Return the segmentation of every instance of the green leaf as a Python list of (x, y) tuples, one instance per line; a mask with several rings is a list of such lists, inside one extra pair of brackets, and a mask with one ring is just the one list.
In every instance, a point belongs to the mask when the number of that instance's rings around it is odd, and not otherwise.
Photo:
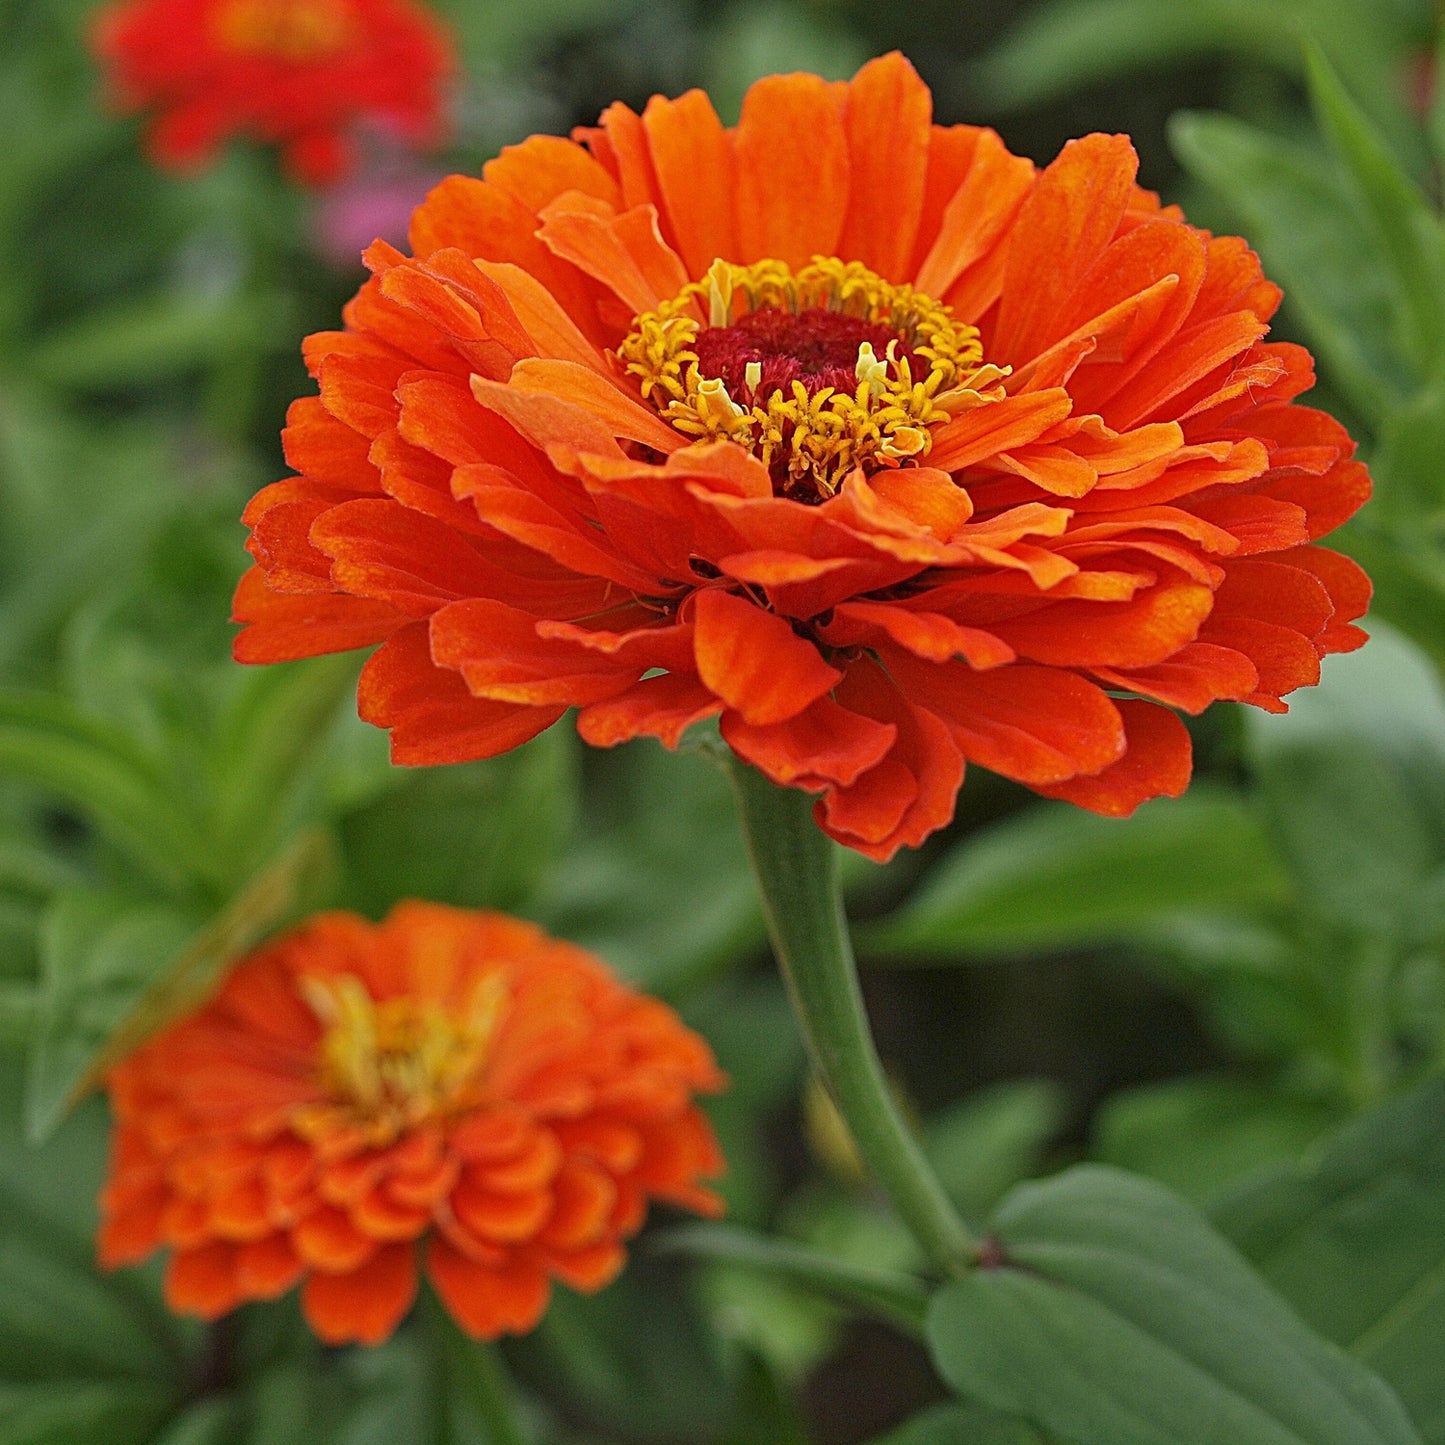
[(1213, 1210), (1217, 1225), (1314, 1329), (1350, 1350), (1393, 1386), (1429, 1445), (1445, 1443), (1445, 1237), (1445, 1081), (1436, 1080), (1350, 1124), (1301, 1164), (1276, 1170), (1240, 1188)]
[(172, 1408), (168, 1396), (154, 1386), (140, 1383), (65, 1381), (28, 1384), (0, 1383), (0, 1420), (4, 1421), (4, 1445), (78, 1445), (82, 1442), (102, 1442), (106, 1445), (138, 1445), (149, 1442)]
[(1007, 1199), (996, 1217), (997, 1238), (1007, 1262), (947, 1283), (935, 1297), (927, 1326), (936, 1364), (953, 1388), (1003, 1413), (1021, 1416), (1082, 1445), (1385, 1445), (1419, 1445), (1419, 1437), (1390, 1390), (1364, 1367), (1308, 1330), (1201, 1216), (1159, 1186), (1110, 1169), (1083, 1165), (1049, 1181), (1022, 1186)]
[(1042, 1437), (1026, 1424), (1009, 1420), (974, 1405), (944, 1404), (922, 1411), (894, 1430), (871, 1441), (869, 1445), (1043, 1445)]
[[(1333, 539), (1367, 571), (1374, 585), (1370, 631), (1375, 634), (1381, 618), (1427, 655), (1439, 675), (1445, 676), (1445, 564), (1439, 551), (1422, 540), (1412, 545), (1357, 522), (1346, 526)], [(1330, 667), (1337, 666), (1337, 659), (1330, 659)]]
[[(1417, 546), (1426, 558), (1433, 557), (1433, 574), (1438, 583), (1445, 575), (1445, 555), (1438, 548), (1445, 535), (1445, 481), (1439, 459), (1445, 455), (1445, 381), (1436, 367), (1436, 374), (1416, 393), (1386, 415), (1379, 428), (1379, 445), (1370, 463), (1375, 489), (1371, 510), (1373, 521), (1395, 534), (1401, 547)], [(1379, 610), (1382, 587), (1388, 591), (1389, 579), (1376, 579), (1375, 611)], [(1445, 631), (1436, 630), (1433, 635), (1437, 646), (1445, 646)]]
[(1369, 122), (1354, 103), (1323, 54), (1312, 44), (1306, 50), (1306, 68), (1315, 114), (1342, 160), (1371, 220), (1379, 250), (1395, 283), (1401, 304), (1396, 313), (1398, 340), (1419, 374), (1429, 373), (1445, 342), (1445, 231), (1421, 192), (1399, 166)]
[(175, 909), (111, 890), (74, 888), (58, 893), (43, 922), (41, 941), (41, 988), (36, 1032), (31, 1049), (25, 1113), (30, 1139), (41, 1141), (59, 1124), (94, 1060), (143, 991), (177, 957), (194, 927), (194, 920)]
[(751, 1267), (767, 1275), (789, 1279), (831, 1297), (841, 1299), (888, 1320), (912, 1333), (922, 1333), (929, 1293), (920, 1281), (902, 1273), (845, 1262), (796, 1244), (726, 1226), (698, 1224), (674, 1229), (657, 1242), (657, 1248), (709, 1257)]
[(1157, 77), (1162, 67), (1207, 56), (1232, 55), (1249, 67), (1267, 65), (1294, 76), (1301, 71), (1300, 41), (1308, 36), (1324, 48), (1360, 94), (1372, 98), (1372, 113), (1407, 154), (1420, 148), (1397, 98), (1401, 57), (1417, 41), (1418, 8), (1408, 3), (1361, 6), (1353, 0), (1195, 0), (1189, 5), (1164, 5), (1155, 0), (1071, 0), (1028, 10), (1002, 44), (970, 68), (988, 102), (1013, 107), (1033, 105), (1081, 85), (1134, 73)]
[(859, 929), (859, 947), (870, 955), (899, 954), (930, 960), (1003, 954), (1129, 937), (1178, 912), (1213, 908), (1234, 912), (1281, 903), (1289, 897), (1289, 884), (1259, 823), (1239, 796), (1197, 788), (1185, 798), (1148, 803), (1127, 821), (1105, 819), (1062, 804), (1041, 804), (966, 841), (940, 863), (905, 906), (880, 925)]
[(213, 783), (208, 833), (217, 841), (217, 849), (236, 871), (256, 867), (297, 824), (298, 798), (318, 768), (324, 766), (330, 723), (341, 706), (349, 707), (356, 680), (357, 663), (345, 654), (262, 668), (237, 669), (236, 688), (219, 720), (209, 752)]
[(420, 896), (465, 907), (518, 908), (530, 899), (554, 865), (574, 826), (578, 763), (576, 739), (569, 731), (557, 726), (506, 756), (463, 765), (408, 771), (391, 791), (344, 820), (339, 833), (357, 900), (369, 912), (380, 913), (403, 897)]
[(1245, 720), (1247, 755), (1265, 786), (1272, 821), (1316, 910), (1381, 926), (1445, 855), (1445, 689), (1419, 652), (1390, 628), (1376, 625), (1369, 645), (1354, 653), (1329, 659), (1318, 686), (1293, 696), (1287, 717), (1251, 713)]
[(27, 1095), (27, 1120), (32, 1139), (44, 1138), (80, 1095), (96, 1085), (108, 1067), (170, 1021), (196, 1008), (213, 990), (228, 965), (297, 909), (317, 873), (330, 862), (328, 837), (314, 831), (299, 838), (221, 912), (198, 930), (192, 916), (111, 891), (71, 889), (57, 897), (42, 934), (42, 990)]
[(195, 823), (180, 806), (159, 766), (134, 746), (126, 735), (57, 698), (40, 693), (0, 692), (0, 770), (60, 795), (166, 886), (183, 887), (206, 872), (208, 849)]
[(1110, 1096), (1095, 1117), (1093, 1156), (1100, 1162), (1147, 1175), (1195, 1202), (1208, 1202), (1262, 1168), (1294, 1160), (1335, 1121), (1332, 1112), (1321, 1103), (1224, 1076), (1198, 1076), (1147, 1085)]
[(1357, 214), (1353, 198), (1335, 172), (1333, 161), (1323, 149), (1291, 143), (1229, 116), (1179, 112), (1169, 122), (1170, 145), (1186, 170), (1224, 198), (1263, 257), (1269, 276), (1281, 284), (1324, 368), (1364, 419), (1382, 416), (1413, 390), (1417, 379), (1389, 344), (1388, 329), (1380, 321), (1393, 313), (1396, 298), (1378, 258), (1375, 239)]
[(947, 1110), (928, 1119), (924, 1139), (925, 1153), (946, 1190), (967, 1216), (981, 1217), (989, 1213), (1009, 1188), (1038, 1170), (1049, 1142), (1057, 1136), (1068, 1114), (1068, 1101), (1064, 1091), (1050, 1080), (1036, 1079), (1005, 1082), (974, 1091)]
[(544, 1382), (548, 1393), (576, 1401), (602, 1429), (635, 1438), (687, 1439), (696, 1435), (699, 1420), (706, 1420), (714, 1437), (725, 1436), (736, 1415), (738, 1402), (713, 1338), (692, 1308), (678, 1261), (639, 1254), (612, 1287), (588, 1298), (565, 1291), (556, 1292), (539, 1328), (513, 1345), (508, 1357), (523, 1378)]
[(678, 992), (716, 968), (764, 945), (766, 934), (756, 889), (740, 836), (734, 801), (724, 776), (711, 760), (692, 752), (671, 754), (648, 739), (593, 758), (582, 814), (570, 845), (527, 910), (554, 932), (593, 949), (638, 986), (653, 992)]
[(1305, 900), (1316, 916), (1381, 932), (1398, 925), (1417, 888), (1431, 871), (1436, 857), (1427, 823), (1414, 803), (1405, 776), (1356, 738), (1316, 738), (1273, 748), (1257, 763), (1257, 774), (1272, 824)]
[(138, 1308), (135, 1297), (99, 1278), (91, 1261), (0, 1191), (7, 1213), (5, 1237), (0, 1238), (0, 1377), (8, 1380), (125, 1375), (156, 1382), (176, 1372), (177, 1361), (150, 1317)]
[[(152, 1445), (230, 1445), (235, 1440), (239, 1414), (238, 1402), (233, 1398), (212, 1396), (194, 1403), (175, 1418), (164, 1431), (154, 1438)], [(247, 1445), (256, 1445), (253, 1439), (247, 1438)]]
[(52, 332), (30, 350), (24, 361), (31, 374), (51, 385), (66, 387), (125, 387), (182, 374), (216, 362), (238, 350), (254, 348), (285, 333), (285, 317), (274, 292), (217, 298), (202, 293), (158, 294), (115, 302), (88, 311), (67, 325)]

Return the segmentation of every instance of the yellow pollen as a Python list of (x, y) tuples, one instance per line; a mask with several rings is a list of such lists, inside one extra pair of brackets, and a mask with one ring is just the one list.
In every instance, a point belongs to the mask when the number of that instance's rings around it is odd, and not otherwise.
[(350, 20), (344, 0), (228, 0), (215, 13), (211, 25), (215, 39), (222, 48), (240, 54), (263, 55), (291, 63), (305, 63), (342, 50), (352, 34)]
[(461, 1011), (445, 1010), (438, 1000), (404, 996), (378, 1001), (355, 975), (302, 976), (297, 983), (303, 998), (325, 1030), (317, 1050), (318, 1079), (330, 1102), (310, 1107), (295, 1121), (302, 1133), (322, 1133), (338, 1124), (362, 1128), (374, 1144), (386, 1143), (409, 1128), (467, 1107), (475, 1100), (493, 1040), (505, 1014), (508, 992), (503, 973), (494, 970), (479, 977)]
[[(1001, 398), (1008, 370), (984, 363), (977, 328), (955, 320), (949, 308), (907, 285), (888, 282), (859, 263), (820, 256), (796, 272), (777, 259), (743, 266), (715, 259), (705, 276), (653, 311), (640, 314), (616, 353), (628, 374), (636, 378), (642, 395), (676, 430), (700, 443), (726, 439), (745, 447), (769, 466), (779, 493), (810, 502), (832, 495), (855, 466), (870, 471), (923, 460), (932, 445), (932, 428), (958, 414)], [(743, 365), (744, 403), (730, 395), (724, 378), (704, 375), (699, 366), (698, 340), (707, 330), (731, 327), (752, 313), (766, 310), (795, 315), (822, 309), (897, 333), (880, 358), (869, 340), (858, 344), (852, 391), (824, 385), (812, 392), (798, 379), (762, 395), (763, 364), (753, 359)], [(927, 374), (916, 378), (909, 357), (928, 366)]]

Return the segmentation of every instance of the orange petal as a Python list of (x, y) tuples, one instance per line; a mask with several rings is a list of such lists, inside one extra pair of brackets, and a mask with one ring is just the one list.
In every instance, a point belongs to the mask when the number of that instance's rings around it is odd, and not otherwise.
[(859, 600), (842, 603), (835, 609), (834, 620), (821, 634), (831, 645), (850, 646), (882, 634), (919, 657), (932, 662), (944, 662), (960, 657), (976, 668), (996, 667), (1016, 660), (1014, 649), (993, 632), (961, 624), (938, 613), (899, 604)]
[(535, 135), (520, 144), (504, 147), (498, 156), (483, 166), (483, 177), (486, 182), (509, 193), (532, 211), (538, 213), (557, 196), (570, 191), (580, 192), (614, 209), (622, 199), (616, 183), (603, 167), (581, 146), (570, 140), (546, 135)]
[(474, 1338), (492, 1339), (505, 1332), (522, 1333), (534, 1327), (545, 1312), (551, 1288), (541, 1267), (527, 1261), (514, 1261), (493, 1269), (468, 1259), (441, 1237), (433, 1236), (429, 1253), (428, 1272), (442, 1302), (459, 1325)]
[[(930, 296), (942, 299), (961, 278), (999, 243), (1033, 184), (1035, 169), (1032, 161), (1011, 155), (995, 132), (956, 126), (947, 131), (933, 129), (929, 158), (929, 185), (934, 184), (935, 151), (968, 149), (968, 168), (948, 192), (932, 235), (926, 218), (920, 230), (920, 244), (928, 246), (917, 271), (917, 287)], [(977, 319), (971, 312), (962, 316), (966, 320)], [(929, 204), (925, 197), (925, 218)]]
[(376, 1252), (376, 1241), (356, 1227), (346, 1212), (329, 1205), (323, 1205), (301, 1220), (290, 1232), (291, 1242), (298, 1255), (307, 1266), (334, 1272), (355, 1270)]
[(1334, 604), (1320, 579), (1311, 571), (1267, 558), (1254, 558), (1228, 563), (1224, 581), (1218, 589), (1214, 611), (1220, 618), (1233, 615), (1258, 618), (1290, 627), (1311, 639), (1324, 630), (1334, 615)]
[(406, 1314), (416, 1295), (418, 1275), (413, 1244), (387, 1244), (361, 1267), (342, 1273), (314, 1273), (307, 1277), (301, 1292), (302, 1310), (309, 1325), (323, 1342), (334, 1345), (356, 1342), (375, 1346), (389, 1337)]
[(232, 644), (236, 662), (255, 663), (287, 661), (370, 646), (382, 641), (406, 620), (390, 605), (370, 600), (331, 595), (288, 595), (270, 591), (261, 568), (251, 568), (240, 578), (234, 598), (232, 620), (246, 625)]
[(478, 271), (497, 285), (504, 294), (518, 321), (534, 344), (535, 354), (578, 363), (603, 371), (602, 352), (587, 337), (546, 286), (533, 273), (515, 264), (478, 260), (473, 263)]
[(1069, 415), (1073, 402), (1061, 388), (1009, 397), (975, 408), (936, 429), (928, 460), (930, 468), (956, 472), (987, 457), (1031, 442)]
[(1022, 617), (994, 624), (992, 630), (1024, 658), (1060, 667), (1149, 667), (1161, 662), (1195, 639), (1216, 598), (1207, 586), (1190, 583), (1151, 587), (1126, 602), (1063, 601), (1046, 605)]
[(1030, 786), (1060, 782), (1079, 773), (1096, 773), (1122, 755), (1125, 738), (1116, 706), (1101, 689), (1077, 676), (1057, 669), (1018, 664), (980, 673), (955, 664), (932, 665), (892, 648), (880, 649), (880, 658), (909, 697), (937, 714), (948, 726), (966, 758)]
[(930, 466), (880, 471), (869, 479), (872, 491), (915, 524), (927, 528), (939, 541), (952, 541), (959, 529), (971, 519), (973, 504), (967, 492), (944, 470)]
[(332, 559), (332, 575), (338, 587), (351, 595), (378, 600), (412, 617), (426, 617), (457, 598), (490, 592), (493, 570), (465, 537), (444, 523), (387, 499), (365, 499), (333, 507), (311, 527), (314, 544)]
[(1245, 655), (1230, 648), (1196, 642), (1187, 645), (1165, 661), (1148, 668), (1130, 669), (1093, 668), (1092, 674), (1107, 686), (1139, 694), (1193, 714), (1200, 713), (1214, 701), (1243, 699), (1258, 687), (1258, 671)]
[(1068, 142), (1054, 162), (1042, 172), (1020, 210), (1011, 232), (1002, 298), (988, 356), (997, 364), (1018, 364), (1029, 360), (1055, 338), (1060, 312), (1082, 278), (1113, 237), (1131, 196), (1138, 159), (1127, 137), (1095, 134)]
[(1127, 817), (1143, 802), (1159, 796), (1179, 797), (1188, 787), (1192, 765), (1191, 741), (1187, 729), (1173, 712), (1149, 702), (1126, 699), (1117, 702), (1127, 738), (1125, 754), (1116, 762), (1091, 776), (1080, 776), (1055, 785), (1038, 787), (1036, 791), (1110, 817)]
[(544, 730), (563, 714), (565, 706), (521, 706), (475, 698), (457, 673), (432, 662), (427, 624), (415, 623), (395, 633), (365, 664), (358, 687), (358, 707), (362, 719), (392, 731), (392, 761), (416, 766), (458, 762), (493, 756), (517, 746)]
[(553, 1184), (553, 1212), (538, 1237), (541, 1244), (557, 1250), (576, 1249), (598, 1241), (606, 1230), (618, 1193), (616, 1183), (610, 1174), (585, 1160), (572, 1158), (564, 1165)]
[(282, 441), (287, 464), (312, 480), (350, 492), (378, 490), (374, 469), (367, 460), (368, 440), (330, 415), (317, 397), (302, 397), (293, 402), (288, 410)]
[(236, 1270), (237, 1245), (212, 1241), (191, 1249), (178, 1249), (172, 1256), (166, 1268), (164, 1287), (167, 1305), (178, 1313), (193, 1314), (205, 1319), (214, 1319), (232, 1309), (243, 1298)]
[(569, 641), (540, 636), (536, 618), (504, 604), (479, 597), (451, 604), (434, 615), (430, 623), (431, 653), (438, 664), (458, 671), (473, 694), (496, 701), (538, 707), (579, 705), (601, 700), (624, 690), (641, 676), (646, 663), (617, 660)]
[(839, 681), (843, 675), (825, 662), (815, 646), (797, 635), (785, 620), (738, 596), (713, 588), (695, 594), (695, 648), (698, 672), (703, 682), (749, 723), (757, 725), (781, 722), (795, 716)]
[(809, 780), (822, 780), (847, 785), (886, 756), (896, 736), (896, 728), (850, 711), (824, 695), (787, 720), (767, 725), (752, 725), (735, 713), (724, 713), (721, 728), (723, 739), (742, 757), (779, 785), (809, 784)]
[(499, 1243), (512, 1243), (531, 1238), (548, 1218), (552, 1208), (550, 1195), (542, 1190), (506, 1193), (487, 1189), (466, 1177), (451, 1193), (451, 1208), (465, 1228), (482, 1240)]
[(736, 211), (739, 251), (738, 260), (746, 263), (765, 258), (777, 258), (796, 271), (817, 254), (836, 255), (847, 206), (850, 182), (848, 145), (837, 101), (828, 84), (814, 75), (769, 76), (755, 83), (746, 94), (734, 140), (737, 174)]
[(616, 438), (635, 441), (665, 454), (685, 446), (687, 439), (660, 420), (656, 413), (632, 398), (617, 385), (596, 371), (573, 362), (547, 359), (521, 361), (513, 370), (510, 385), (521, 393), (551, 396), (580, 408), (598, 419)]
[(905, 281), (923, 202), (932, 109), (931, 94), (909, 62), (896, 52), (865, 64), (848, 86), (844, 123), (849, 155), (848, 209), (836, 253), (859, 261), (890, 280)]
[(301, 1277), (303, 1266), (285, 1235), (277, 1233), (261, 1240), (239, 1246), (236, 1253), (236, 1275), (239, 1286), (246, 1298), (267, 1300), (279, 1298)]
[(1210, 617), (1201, 632), (1200, 639), (1242, 652), (1254, 664), (1258, 673), (1258, 688), (1243, 700), (1271, 711), (1285, 711), (1279, 701), (1283, 695), (1299, 687), (1317, 685), (1320, 677), (1319, 655), (1310, 640), (1291, 628), (1244, 616)]
[(642, 114), (656, 176), (670, 228), (687, 271), (694, 276), (702, 276), (715, 258), (736, 258), (738, 254), (732, 208), (733, 184), (732, 144), (706, 94), (693, 89), (672, 102), (655, 95)]
[(570, 262), (608, 288), (634, 316), (657, 308), (659, 304), (677, 294), (689, 279), (681, 261), (661, 237), (655, 209), (648, 204), (612, 217), (570, 207), (565, 196), (545, 210), (539, 236), (554, 254)]
[(653, 736), (674, 749), (689, 726), (721, 711), (723, 704), (694, 674), (669, 673), (645, 678), (617, 696), (587, 706), (577, 715), (577, 733), (592, 746), (611, 747), (639, 736)]

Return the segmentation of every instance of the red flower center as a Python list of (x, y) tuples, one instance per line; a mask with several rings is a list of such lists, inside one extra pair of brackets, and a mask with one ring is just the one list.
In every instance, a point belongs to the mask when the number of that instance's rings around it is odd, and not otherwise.
[[(928, 375), (928, 364), (920, 361), (899, 331), (878, 322), (813, 306), (796, 314), (771, 307), (750, 312), (731, 325), (701, 330), (694, 343), (699, 371), (705, 377), (721, 379), (735, 400), (766, 398), (776, 391), (790, 393), (793, 381), (800, 381), (810, 396), (828, 388), (851, 395), (859, 384), (856, 369), (860, 344), (868, 342), (879, 357), (886, 355), (890, 344), (895, 344), (894, 356), (908, 359), (915, 375)], [(748, 366), (758, 365), (757, 382), (748, 385)]]
[(213, 36), (223, 49), (244, 55), (263, 56), (294, 64), (309, 63), (344, 48), (351, 36), (351, 16), (346, 0), (224, 0), (213, 16)]

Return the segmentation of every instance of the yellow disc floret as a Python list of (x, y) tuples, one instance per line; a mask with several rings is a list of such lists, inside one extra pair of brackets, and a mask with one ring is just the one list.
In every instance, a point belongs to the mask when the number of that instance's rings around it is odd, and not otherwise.
[(954, 319), (949, 308), (905, 284), (890, 283), (858, 263), (819, 256), (796, 272), (775, 259), (744, 266), (716, 260), (704, 278), (637, 320), (616, 353), (647, 399), (676, 430), (701, 442), (727, 438), (749, 449), (769, 467), (779, 493), (810, 502), (830, 496), (855, 466), (871, 470), (923, 459), (932, 445), (931, 428), (953, 416), (1003, 395), (999, 383), (1008, 371), (984, 363), (977, 329)]

